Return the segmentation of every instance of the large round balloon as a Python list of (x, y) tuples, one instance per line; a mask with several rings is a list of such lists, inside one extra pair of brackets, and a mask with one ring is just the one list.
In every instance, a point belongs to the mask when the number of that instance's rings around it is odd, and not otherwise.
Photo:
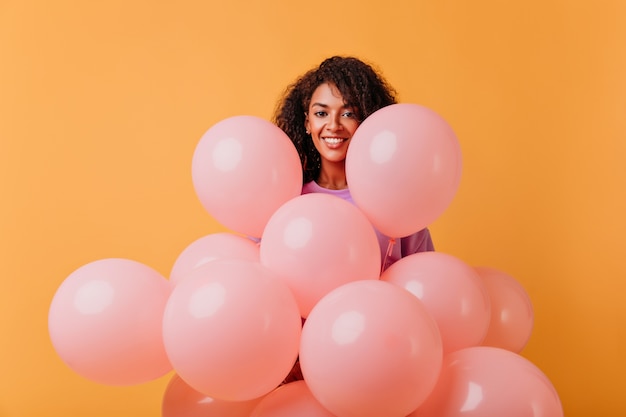
[(141, 263), (126, 259), (110, 258), (91, 262), (77, 269), (66, 278), (57, 290), (50, 306), (48, 320), (50, 337), (55, 350), (64, 362), (77, 373), (90, 380), (107, 385), (135, 385), (156, 379), (164, 375), (172, 369), (165, 350), (162, 335), (162, 317), (170, 292), (170, 286), (167, 280), (155, 270)]
[(381, 266), (381, 255), (376, 233), (367, 219), (356, 206), (334, 196), (318, 193), (300, 195), (286, 203), (277, 210), (271, 218), (263, 234), (260, 250), (261, 263), (276, 273), (292, 290), (300, 307), (302, 317), (306, 317), (315, 304), (327, 293), (341, 285), (355, 280), (378, 279)]
[(214, 125), (202, 136), (194, 152), (192, 163), (192, 179), (196, 193), (205, 209), (222, 224), (234, 231), (250, 236), (260, 237), (266, 223), (275, 210), (286, 201), (300, 194), (302, 185), (302, 170), (299, 157), (295, 148), (290, 140), (282, 130), (270, 122), (254, 116), (235, 116), (223, 120)]
[(559, 396), (550, 380), (540, 369), (528, 360), (511, 351), (499, 348), (482, 346), (462, 349), (445, 356), (440, 377), (434, 390), (426, 400), (410, 417), (560, 417), (564, 415)]
[(483, 345), (503, 348), (518, 353), (523, 350), (530, 338), (534, 323), (534, 311), (530, 297), (520, 282), (508, 274), (495, 268), (480, 266), (475, 269), (483, 281), (490, 297), (491, 303), (491, 321)]
[(440, 252), (423, 252), (410, 255), (397, 261), (381, 274), (381, 280), (390, 282), (407, 290), (420, 299), (438, 324), (442, 337), (444, 354), (463, 348), (481, 345), (488, 331), (491, 311), (489, 295), (482, 280), (474, 268), (454, 256)]
[(300, 362), (304, 379), (318, 401), (335, 415), (343, 417), (405, 417), (423, 402), (435, 386), (441, 366), (443, 354), (440, 335), (435, 322), (423, 305), (421, 301), (405, 290), (387, 282), (376, 280), (367, 280), (348, 283), (330, 292), (313, 309), (303, 327), (300, 354)]
[(253, 411), (250, 417), (336, 417), (331, 412), (322, 406), (312, 394), (304, 381), (296, 381), (281, 386), (262, 398)]
[(263, 397), (244, 401), (227, 401), (210, 397), (195, 390), (182, 380), (178, 374), (174, 374), (167, 386), (162, 401), (162, 417), (250, 417), (250, 413), (254, 410)]
[(251, 239), (231, 233), (223, 232), (221, 233), (213, 233), (202, 237), (194, 241), (190, 244), (180, 253), (175, 262), (170, 273), (170, 282), (176, 284), (195, 268), (208, 262), (219, 259), (237, 259), (253, 261), (259, 261), (259, 245)]
[(421, 230), (441, 215), (450, 204), (459, 186), (461, 174), (461, 153), (460, 146), (451, 127), (434, 111), (416, 104), (395, 104), (383, 108), (370, 115), (358, 128), (354, 134), (346, 158), (346, 175), (353, 199), (379, 231), (390, 237), (403, 237)]
[(297, 358), (302, 324), (296, 301), (287, 286), (259, 263), (241, 260), (216, 260), (199, 266), (175, 286), (165, 308), (163, 319), (163, 336), (166, 350), (174, 369), (186, 383), (196, 390), (211, 397), (231, 401), (245, 401), (265, 395), (279, 385), (288, 374)]

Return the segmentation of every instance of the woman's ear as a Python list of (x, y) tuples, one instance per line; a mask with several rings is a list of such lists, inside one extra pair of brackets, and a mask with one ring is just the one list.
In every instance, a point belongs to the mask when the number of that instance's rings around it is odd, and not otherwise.
[(307, 134), (310, 134), (309, 122), (308, 113), (305, 113), (305, 119), (304, 126)]

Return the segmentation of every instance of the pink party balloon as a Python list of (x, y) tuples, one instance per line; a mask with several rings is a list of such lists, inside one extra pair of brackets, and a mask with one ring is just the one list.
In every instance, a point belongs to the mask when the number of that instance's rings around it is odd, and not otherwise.
[(381, 274), (381, 279), (394, 284), (407, 290), (421, 300), (438, 325), (442, 337), (444, 354), (463, 348), (480, 345), (484, 339), (489, 326), (491, 309), (489, 295), (477, 272), (470, 266), (454, 256), (440, 252), (423, 252), (410, 255), (397, 261)]
[(368, 280), (348, 283), (330, 292), (314, 307), (304, 325), (301, 342), (300, 361), (304, 379), (315, 397), (323, 406), (339, 417), (405, 417), (423, 402), (435, 386), (442, 362), (442, 348), (440, 335), (435, 322), (419, 300), (408, 292), (394, 285), (381, 281)]
[(498, 348), (481, 346), (463, 349), (447, 355), (444, 359), (440, 378), (433, 392), (421, 406), (407, 417), (562, 417), (564, 414), (558, 394), (551, 382), (543, 372), (528, 360), (513, 352)]
[(483, 281), (491, 299), (491, 321), (483, 345), (497, 347), (520, 353), (526, 345), (530, 338), (534, 323), (534, 310), (529, 296), (522, 285), (516, 279), (504, 272), (494, 268), (484, 267), (474, 267)]
[(135, 385), (156, 379), (171, 371), (172, 367), (166, 354), (162, 338), (161, 320), (170, 291), (170, 286), (167, 280), (152, 268), (135, 261), (124, 259), (111, 258), (91, 262), (77, 269), (66, 278), (57, 290), (51, 303), (48, 319), (49, 331), (52, 343), (59, 356), (73, 371), (90, 380), (107, 385)]
[(461, 174), (461, 153), (460, 146), (452, 129), (440, 116), (430, 109), (414, 104), (405, 104), (386, 106), (371, 115), (356, 129), (346, 159), (346, 174), (352, 196), (357, 206), (362, 209), (373, 225), (383, 234), (393, 237), (404, 237), (423, 229), (439, 217), (450, 204), (459, 186)]
[(250, 417), (335, 417), (330, 411), (325, 408), (317, 401), (304, 381), (296, 381), (279, 387), (264, 397), (255, 408)]
[(216, 260), (205, 264), (191, 271), (190, 275), (176, 285), (167, 303), (163, 319), (163, 336), (167, 353), (175, 370), (185, 382), (198, 391), (211, 397), (231, 401), (245, 401), (265, 395), (278, 386), (290, 371), (297, 357), (302, 324), (296, 301), (287, 286), (259, 263), (240, 260)]
[(258, 262), (260, 260), (259, 249), (259, 245), (255, 242), (248, 238), (227, 232), (209, 234), (202, 237), (189, 244), (178, 256), (172, 268), (170, 275), (170, 282), (176, 284), (195, 268), (208, 262), (219, 259), (238, 259)]
[(262, 398), (244, 401), (226, 401), (210, 397), (195, 390), (187, 384), (176, 374), (174, 374), (167, 386), (162, 402), (162, 417), (249, 417), (252, 412)]
[(306, 317), (315, 304), (327, 293), (343, 284), (357, 280), (378, 279), (381, 266), (381, 254), (375, 231), (361, 211), (355, 206), (337, 197), (325, 194), (315, 193), (302, 195), (291, 200), (279, 208), (270, 219), (263, 234), (260, 249), (261, 263), (273, 271), (290, 287), (298, 302), (302, 317)]
[(192, 179), (196, 193), (205, 209), (220, 223), (233, 230), (249, 236), (260, 237), (269, 218), (281, 204), (300, 194), (302, 185), (302, 169), (297, 151), (288, 137), (280, 128), (268, 121), (254, 116), (235, 116), (223, 120), (212, 126), (202, 137), (196, 147), (192, 161)]

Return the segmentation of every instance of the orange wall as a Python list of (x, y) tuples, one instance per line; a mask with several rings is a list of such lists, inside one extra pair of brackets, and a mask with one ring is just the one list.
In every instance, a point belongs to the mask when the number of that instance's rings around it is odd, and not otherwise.
[(623, 386), (626, 315), (624, 245), (626, 230), (626, 3), (620, 0), (433, 1), (411, 0), (383, 2), (348, 0), (339, 3), (295, 2), (289, 0), (210, 2), (199, 1), (161, 2), (142, 0), (101, 2), (24, 0), (0, 2), (0, 371), (0, 417), (74, 415), (131, 417), (159, 415), (161, 397), (169, 377), (139, 386), (125, 388), (100, 386), (72, 373), (54, 353), (47, 332), (47, 312), (54, 292), (69, 273), (85, 263), (110, 256), (140, 260), (167, 275), (178, 253), (195, 238), (221, 229), (201, 207), (191, 186), (190, 167), (192, 152), (201, 134), (219, 119), (246, 113), (268, 118), (281, 89), (297, 75), (331, 53), (354, 54), (377, 63), (400, 92), (402, 101), (424, 104), (441, 113), (457, 131), (464, 153), (464, 174), (458, 197), (432, 228), (438, 249), (455, 255), (472, 264), (499, 267), (517, 278), (527, 289), (535, 306), (536, 328), (524, 355), (542, 369), (558, 388), (567, 417), (626, 414)]

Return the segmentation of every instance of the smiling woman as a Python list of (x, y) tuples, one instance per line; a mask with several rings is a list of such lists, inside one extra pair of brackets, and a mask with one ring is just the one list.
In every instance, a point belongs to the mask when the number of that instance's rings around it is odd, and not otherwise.
[[(319, 66), (308, 71), (287, 88), (276, 109), (274, 121), (290, 138), (298, 151), (303, 169), (303, 185), (302, 194), (315, 193), (322, 193), (334, 195), (355, 204), (350, 193), (346, 176), (346, 157), (353, 135), (364, 120), (378, 110), (396, 103), (396, 91), (374, 67), (355, 57), (333, 56), (323, 61)], [(381, 251), (381, 258), (388, 265), (409, 254), (434, 250), (429, 230), (425, 228), (409, 236), (402, 238), (399, 245), (393, 245), (390, 237), (376, 231)]]
[[(323, 61), (319, 66), (308, 71), (287, 88), (277, 107), (274, 117), (275, 122), (291, 138), (299, 152), (304, 171), (304, 183), (320, 180), (320, 175), (332, 176), (331, 180), (336, 183), (344, 183), (342, 188), (346, 188), (344, 170), (338, 170), (334, 172), (324, 173), (329, 167), (317, 148), (320, 137), (331, 138), (334, 132), (338, 138), (349, 140), (357, 126), (366, 118), (380, 108), (396, 103), (396, 91), (372, 66), (354, 57), (346, 57), (334, 56)], [(342, 158), (337, 162), (340, 167), (345, 161), (345, 152)]]

